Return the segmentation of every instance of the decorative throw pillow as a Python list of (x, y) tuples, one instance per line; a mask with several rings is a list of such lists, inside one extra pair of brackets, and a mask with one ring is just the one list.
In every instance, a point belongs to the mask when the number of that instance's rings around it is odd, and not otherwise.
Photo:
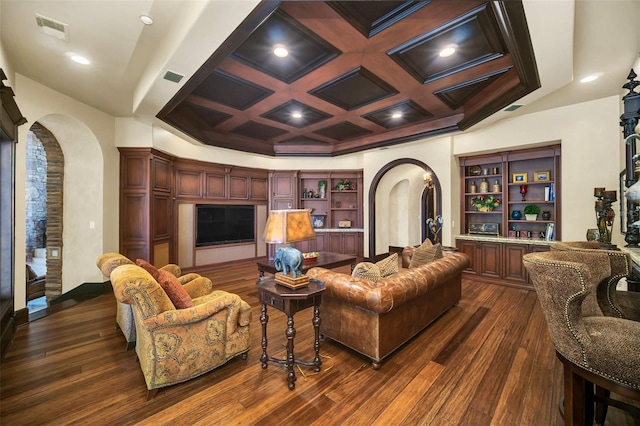
[(380, 270), (381, 277), (386, 277), (390, 275), (394, 274), (398, 272), (398, 253), (393, 253), (393, 254), (384, 259), (379, 261), (375, 264)]
[(154, 279), (158, 280), (158, 269), (147, 261), (143, 259), (136, 259), (136, 265), (140, 266), (141, 267), (151, 274), (154, 278)]
[(441, 244), (439, 243), (426, 248), (424, 244), (415, 250), (410, 263), (409, 268), (415, 268), (429, 263), (435, 260), (443, 257)]
[(376, 264), (369, 262), (360, 262), (355, 266), (351, 276), (358, 278), (364, 278), (374, 282), (377, 282), (381, 277), (380, 269)]
[(194, 306), (192, 299), (179, 281), (172, 273), (164, 270), (159, 270), (156, 279), (176, 308), (181, 309), (192, 307)]

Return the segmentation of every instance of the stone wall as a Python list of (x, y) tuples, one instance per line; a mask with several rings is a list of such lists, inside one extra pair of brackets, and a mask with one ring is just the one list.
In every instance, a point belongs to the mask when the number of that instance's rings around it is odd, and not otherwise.
[(27, 261), (31, 259), (35, 248), (46, 248), (47, 205), (47, 157), (43, 145), (33, 132), (28, 132), (27, 137), (26, 172), (26, 250)]

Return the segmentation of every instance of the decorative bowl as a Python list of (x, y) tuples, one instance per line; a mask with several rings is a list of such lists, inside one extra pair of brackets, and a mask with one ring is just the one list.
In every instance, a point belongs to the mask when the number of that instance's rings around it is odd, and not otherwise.
[(315, 260), (318, 258), (319, 254), (319, 252), (306, 252), (308, 253), (303, 253), (302, 252), (304, 261), (310, 261)]

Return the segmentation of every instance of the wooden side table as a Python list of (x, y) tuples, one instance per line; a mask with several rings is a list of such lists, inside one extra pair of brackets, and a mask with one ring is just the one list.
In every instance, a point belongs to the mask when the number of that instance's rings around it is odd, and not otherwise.
[[(266, 369), (269, 361), (278, 363), (287, 367), (288, 373), (288, 389), (294, 390), (296, 378), (294, 368), (295, 364), (299, 364), (314, 367), (314, 372), (319, 372), (321, 368), (320, 349), (320, 322), (319, 310), (322, 294), (325, 289), (324, 283), (315, 279), (310, 280), (309, 286), (295, 290), (276, 284), (274, 278), (270, 277), (259, 278), (256, 284), (260, 294), (261, 304), (261, 313), (260, 320), (262, 327), (262, 336), (261, 345), (263, 351), (261, 357), (262, 368)], [(314, 347), (315, 351), (315, 357), (313, 361), (296, 360), (294, 354), (294, 339), (296, 332), (293, 317), (295, 313), (312, 306), (314, 307), (313, 317), (312, 321), (315, 333)], [(285, 334), (287, 339), (287, 356), (286, 361), (267, 356), (267, 326), (268, 320), (267, 305), (279, 310), (287, 315), (287, 326)]]

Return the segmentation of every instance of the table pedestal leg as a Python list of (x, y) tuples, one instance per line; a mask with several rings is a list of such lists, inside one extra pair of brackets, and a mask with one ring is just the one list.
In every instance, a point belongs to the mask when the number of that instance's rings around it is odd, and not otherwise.
[(312, 323), (314, 328), (315, 336), (314, 346), (315, 352), (315, 357), (313, 362), (314, 364), (314, 371), (318, 373), (321, 369), (320, 346), (320, 325), (321, 321), (319, 313), (319, 306), (314, 304), (314, 314)]
[(260, 322), (262, 326), (262, 338), (261, 340), (262, 354), (260, 358), (263, 370), (267, 368), (268, 359), (267, 352), (267, 321), (268, 323), (267, 307), (265, 303), (262, 303), (261, 310)]
[(295, 388), (295, 384), (296, 378), (294, 368), (295, 364), (294, 351), (294, 339), (296, 332), (294, 326), (293, 316), (288, 316), (286, 335), (287, 339), (287, 357), (288, 379), (288, 387), (291, 391)]

